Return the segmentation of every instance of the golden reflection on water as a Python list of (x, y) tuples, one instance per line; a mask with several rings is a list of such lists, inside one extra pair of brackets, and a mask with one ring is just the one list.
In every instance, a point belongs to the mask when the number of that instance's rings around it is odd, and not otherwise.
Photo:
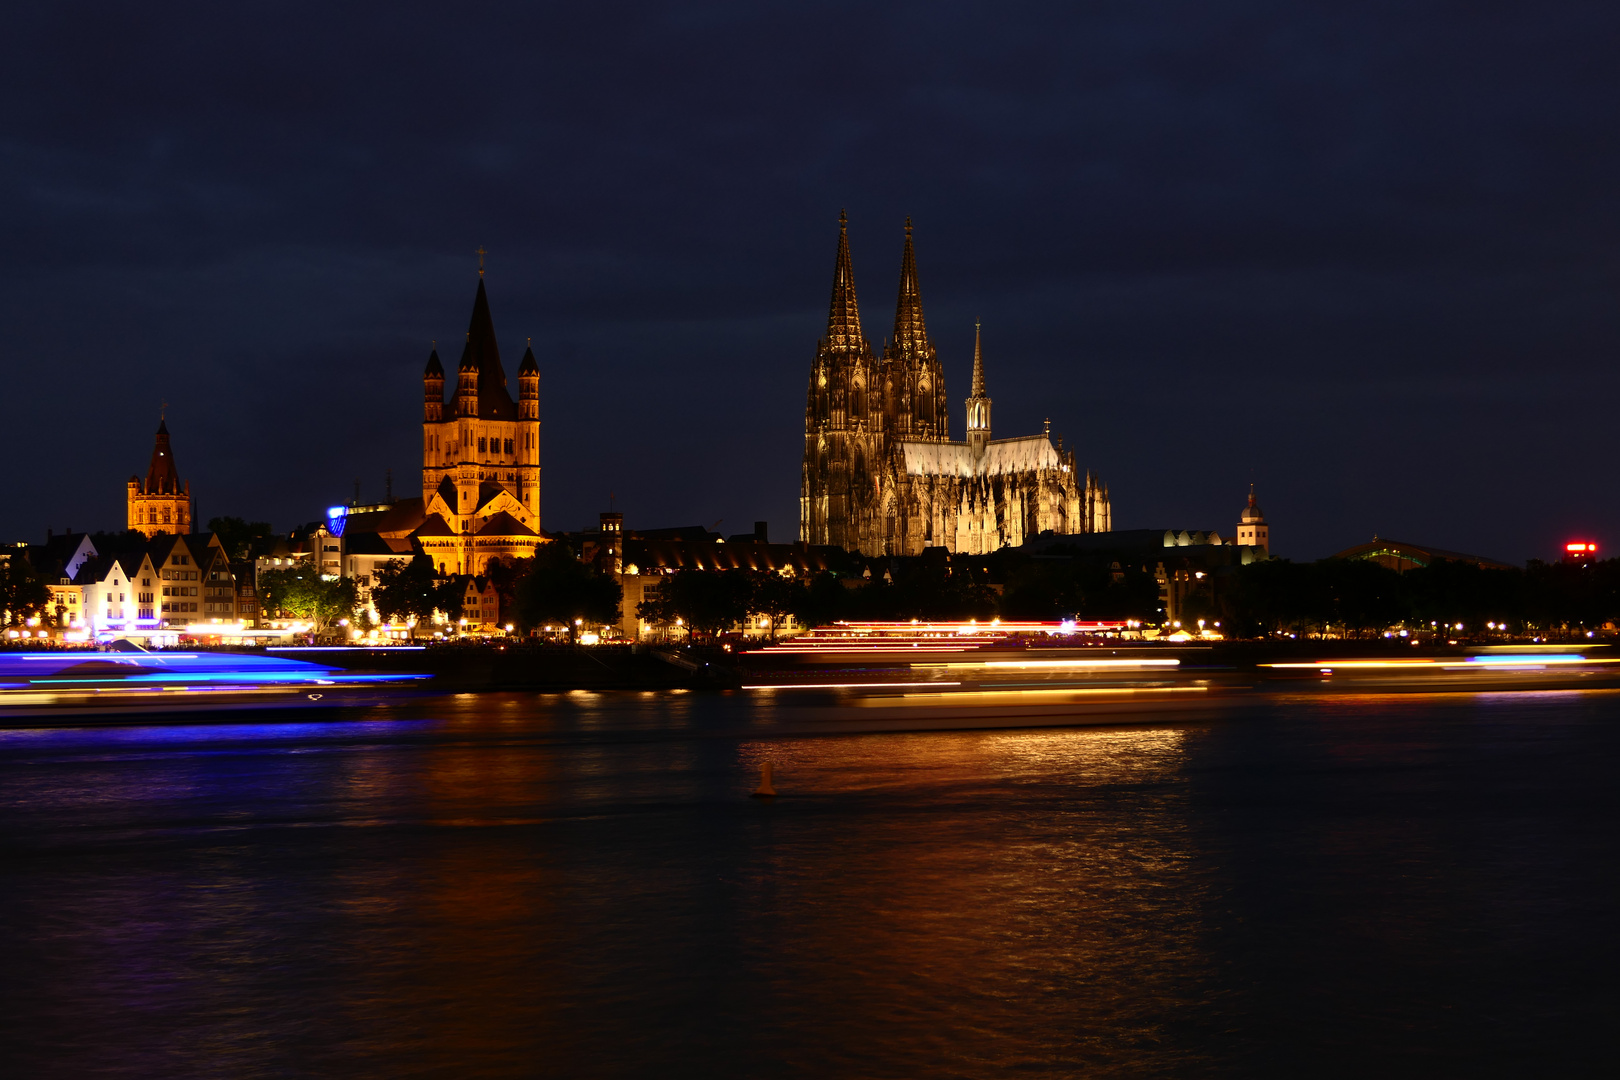
[[(774, 941), (779, 963), (801, 973), (836, 964), (851, 1035), (842, 1062), (852, 1067), (891, 1036), (913, 1041), (908, 1053), (938, 1060), (971, 1045), (975, 1065), (1009, 1071), (1061, 1061), (1102, 1069), (1126, 1050), (1136, 1069), (1153, 1059), (1152, 1047), (1167, 1039), (1165, 1001), (1185, 994), (1212, 973), (1200, 946), (1204, 885), (1192, 870), (1186, 803), (1177, 790), (1187, 736), (1177, 728), (941, 734), (745, 743), (737, 754), (751, 772), (768, 759), (776, 765), (777, 804), (763, 809), (776, 829), (791, 828), (795, 799), (817, 804), (863, 795), (861, 817), (809, 849), (765, 850), (758, 869), (759, 902), (740, 911), (740, 936)], [(1045, 1048), (1045, 1060), (1020, 1062), (1012, 1046)], [(1029, 1027), (1043, 1019), (1054, 1026), (1031, 1042)]]
[[(1176, 727), (892, 734), (825, 738), (598, 738), (557, 744), (555, 705), (525, 697), (517, 732), (501, 698), (463, 704), (430, 739), (360, 740), (251, 759), (257, 787), (232, 787), (206, 755), (149, 762), (189, 819), (239, 824), (228, 839), (196, 832), (104, 871), (105, 895), (84, 902), (73, 918), (98, 926), (96, 960), (63, 968), (55, 992), (68, 1016), (89, 993), (103, 1013), (128, 1017), (106, 1036), (136, 1061), (209, 1063), (237, 1075), (644, 1075), (674, 1062), (759, 1063), (788, 1076), (891, 1074), (904, 1061), (909, 1075), (1184, 1070), (1203, 1060), (1168, 1027), (1204, 996), (1212, 965), (1202, 946), (1206, 881), (1193, 867), (1183, 781), (1190, 734)], [(765, 759), (775, 763), (779, 798), (769, 804), (746, 798)], [(206, 1028), (208, 1039), (178, 1049), (155, 1034), (178, 1025)], [(661, 722), (680, 724), (684, 706), (659, 705)], [(596, 713), (571, 721), (582, 732), (608, 721)], [(142, 971), (135, 986), (108, 975)]]
[[(1521, 1046), (1542, 1054), (1552, 1010), (1594, 1045), (1601, 1037), (1609, 899), (1614, 893), (1613, 702), (1555, 692), (1499, 701), (1491, 695), (1348, 695), (1237, 722), (1176, 725), (1162, 712), (1138, 715), (1136, 726), (812, 735), (819, 717), (720, 695), (459, 697), (405, 721), (31, 734), (0, 741), (0, 925), (20, 929), (0, 938), (0, 1041), (12, 1075), (449, 1076), (894, 1076), (1286, 1074), (1285, 1064), (1359, 1061), (1373, 1032), (1391, 1063), (1491, 1056), (1498, 1029), (1516, 1024)], [(776, 800), (750, 800), (763, 761), (775, 765)]]

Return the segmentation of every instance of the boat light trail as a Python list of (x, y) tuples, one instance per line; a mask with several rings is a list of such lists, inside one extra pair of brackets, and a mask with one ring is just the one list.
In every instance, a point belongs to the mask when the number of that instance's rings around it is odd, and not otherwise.
[(784, 684), (763, 684), (743, 685), (742, 690), (791, 690), (814, 689), (858, 689), (960, 686), (960, 682), (934, 681), (915, 682), (826, 683)]
[(1101, 670), (1141, 670), (1157, 668), (1172, 668), (1180, 665), (1180, 659), (1055, 659), (1051, 660), (1001, 660), (975, 661), (962, 663), (914, 664), (914, 668), (965, 669), (1002, 669), (1068, 671)]
[(1279, 669), (1415, 669), (1432, 668), (1463, 670), (1469, 667), (1510, 667), (1616, 663), (1620, 658), (1589, 658), (1576, 654), (1531, 654), (1518, 656), (1510, 655), (1471, 656), (1462, 659), (1358, 660), (1335, 660), (1311, 662), (1288, 662), (1264, 664), (1259, 666)]

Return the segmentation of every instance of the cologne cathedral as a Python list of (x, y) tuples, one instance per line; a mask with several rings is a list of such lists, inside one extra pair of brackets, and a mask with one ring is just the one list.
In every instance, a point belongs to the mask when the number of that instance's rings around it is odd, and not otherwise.
[(1074, 456), (1047, 434), (991, 439), (991, 407), (977, 326), (970, 396), (966, 399), (966, 441), (951, 441), (944, 371), (924, 323), (910, 224), (907, 220), (894, 331), (879, 360), (862, 331), (847, 237), (847, 220), (842, 213), (827, 335), (818, 344), (809, 383), (801, 493), (800, 541), (841, 547), (869, 555), (917, 555), (929, 546), (978, 555), (1049, 532), (1060, 534), (1110, 531), (1108, 489), (1088, 473), (1082, 479)]

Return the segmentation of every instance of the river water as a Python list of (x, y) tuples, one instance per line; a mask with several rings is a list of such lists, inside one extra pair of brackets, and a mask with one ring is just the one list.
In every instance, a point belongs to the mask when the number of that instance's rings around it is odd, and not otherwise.
[[(1335, 698), (1250, 704), (1221, 720), (1091, 728), (819, 735), (740, 695), (467, 695), (281, 722), (0, 731), (0, 1074), (17, 1077), (954, 1076), (1581, 1074), (1610, 1064), (1620, 956), (1620, 695), (1571, 693)], [(748, 799), (765, 759), (776, 764), (777, 800)]]

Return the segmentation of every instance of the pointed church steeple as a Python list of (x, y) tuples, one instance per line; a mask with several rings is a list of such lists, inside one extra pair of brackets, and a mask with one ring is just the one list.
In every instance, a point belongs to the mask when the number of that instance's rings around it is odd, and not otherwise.
[(971, 394), (966, 401), (966, 428), (967, 440), (977, 453), (982, 453), (990, 440), (991, 430), (991, 400), (986, 393), (981, 346), (981, 323), (975, 322), (975, 340)]
[(885, 412), (890, 434), (902, 438), (944, 441), (948, 439), (949, 425), (945, 382), (937, 351), (929, 338), (923, 314), (910, 217), (906, 221), (899, 292), (893, 338), (884, 351)]
[(169, 433), (166, 426), (166, 419), (160, 419), (144, 491), (149, 494), (171, 494), (180, 491), (180, 481), (173, 457)]
[(839, 221), (839, 236), (827, 334), (827, 346), (833, 352), (857, 352), (863, 350), (864, 337), (861, 326), (847, 235), (847, 214), (841, 209)]
[(922, 310), (912, 235), (912, 220), (907, 216), (901, 276), (893, 336), (895, 350), (902, 356), (919, 357), (926, 353), (928, 338)]
[(508, 420), (516, 418), (516, 410), (507, 388), (504, 370), (499, 353), (483, 277), (481, 272), (462, 357), (460, 362), (455, 414), (459, 416), (476, 416), (489, 419)]
[(975, 398), (983, 397), (985, 393), (985, 387), (981, 349), (981, 322), (975, 321), (975, 344), (973, 358), (973, 366), (971, 384), (971, 396)]
[(144, 481), (133, 475), (127, 483), (127, 527), (150, 537), (162, 532), (177, 536), (192, 532), (192, 504), (188, 484), (180, 480), (173, 456), (166, 420), (160, 418), (148, 471)]

